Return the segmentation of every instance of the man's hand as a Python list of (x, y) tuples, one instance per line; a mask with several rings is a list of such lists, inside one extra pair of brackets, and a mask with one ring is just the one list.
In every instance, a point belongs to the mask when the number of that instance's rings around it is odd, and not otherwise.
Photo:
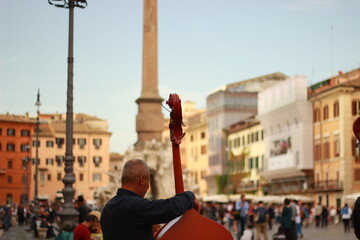
[(199, 212), (201, 210), (201, 206), (200, 203), (197, 198), (195, 198), (194, 203), (194, 207), (193, 208), (197, 211)]

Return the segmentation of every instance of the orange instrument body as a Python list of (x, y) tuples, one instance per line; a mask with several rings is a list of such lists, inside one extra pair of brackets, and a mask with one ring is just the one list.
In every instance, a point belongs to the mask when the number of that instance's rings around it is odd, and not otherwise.
[[(190, 209), (181, 216), (171, 221), (160, 230), (155, 238), (157, 240), (188, 240), (192, 239), (197, 240), (233, 240), (233, 238), (228, 230), (218, 223), (208, 218), (201, 215), (193, 209)], [(175, 94), (170, 94), (169, 98), (166, 102), (172, 110), (170, 114), (170, 138), (172, 142), (172, 146), (174, 170), (175, 188), (177, 194), (184, 192), (184, 186), (182, 176), (181, 160), (179, 147), (181, 140), (185, 135), (182, 130), (182, 116), (181, 101), (178, 95), (174, 93)]]

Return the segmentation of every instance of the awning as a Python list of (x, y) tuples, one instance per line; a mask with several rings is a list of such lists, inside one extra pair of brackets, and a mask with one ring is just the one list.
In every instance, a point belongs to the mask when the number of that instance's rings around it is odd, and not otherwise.
[(354, 193), (346, 195), (343, 196), (344, 200), (347, 201), (355, 202), (356, 201), (359, 196), (360, 198), (360, 192), (356, 192), (358, 193)]
[(261, 176), (267, 179), (276, 179), (294, 177), (305, 176), (305, 173), (302, 171), (296, 168), (287, 168), (283, 169), (271, 170), (260, 172), (260, 176)]
[(42, 195), (38, 195), (38, 199), (41, 200), (49, 200), (49, 195), (44, 194)]

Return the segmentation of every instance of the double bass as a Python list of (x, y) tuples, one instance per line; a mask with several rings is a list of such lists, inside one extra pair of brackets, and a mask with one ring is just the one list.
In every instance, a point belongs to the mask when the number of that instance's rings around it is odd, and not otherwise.
[[(233, 237), (227, 229), (218, 223), (208, 218), (203, 216), (193, 209), (190, 209), (181, 216), (171, 221), (161, 228), (155, 237), (156, 240), (188, 240), (192, 239), (197, 240), (233, 240)], [(182, 128), (183, 123), (182, 118), (182, 114), (181, 101), (179, 96), (175, 93), (169, 95), (169, 98), (166, 102), (171, 109), (169, 129), (170, 129), (170, 139), (172, 143), (173, 164), (174, 170), (175, 190), (176, 194), (184, 192), (184, 187), (182, 175), (181, 160), (179, 145), (181, 144), (181, 141), (185, 134), (183, 133)]]

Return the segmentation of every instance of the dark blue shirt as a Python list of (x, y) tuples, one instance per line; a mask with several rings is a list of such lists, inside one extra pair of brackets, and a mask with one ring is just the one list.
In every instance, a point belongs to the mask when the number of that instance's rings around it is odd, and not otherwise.
[(193, 208), (195, 196), (192, 192), (185, 192), (168, 199), (161, 199), (152, 201), (143, 198), (135, 193), (125, 189), (119, 188), (117, 193), (105, 206), (102, 212), (101, 219), (100, 221), (104, 240), (153, 240), (152, 225), (157, 224), (166, 223), (183, 214), (187, 210)]

